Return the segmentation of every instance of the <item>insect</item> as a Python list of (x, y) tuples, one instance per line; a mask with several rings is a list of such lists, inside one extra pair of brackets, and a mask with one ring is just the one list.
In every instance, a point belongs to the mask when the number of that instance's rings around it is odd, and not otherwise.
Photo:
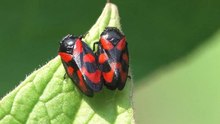
[(103, 82), (102, 84), (101, 72), (98, 67), (97, 62), (97, 58), (90, 47), (83, 41), (82, 40), (82, 36), (76, 37), (78, 36), (68, 35), (61, 40), (58, 54), (60, 55), (62, 62), (67, 74), (76, 85), (82, 92), (88, 96), (93, 96), (94, 92), (100, 91), (102, 88)]
[[(128, 75), (129, 63), (129, 57), (126, 39), (124, 34), (118, 29), (114, 27), (106, 27), (106, 29), (101, 33), (99, 42), (95, 43), (98, 44), (98, 49), (96, 53), (96, 54), (98, 57), (98, 59), (99, 67), (102, 73), (102, 76), (104, 80), (104, 84), (108, 89), (115, 90), (117, 87), (120, 91), (121, 90), (124, 88)], [(93, 48), (94, 50), (94, 45)]]

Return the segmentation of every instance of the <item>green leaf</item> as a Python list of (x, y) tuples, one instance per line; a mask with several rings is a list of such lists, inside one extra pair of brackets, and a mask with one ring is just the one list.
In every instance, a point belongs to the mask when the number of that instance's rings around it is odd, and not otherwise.
[(135, 102), (138, 104), (135, 104), (136, 112), (140, 115), (136, 118), (140, 124), (147, 124), (145, 123), (154, 124), (219, 124), (220, 122), (219, 116), (220, 110), (219, 104), (220, 102), (220, 80), (219, 76), (220, 72), (220, 29), (210, 38), (202, 45), (189, 55), (166, 67), (159, 70), (152, 75), (145, 78), (142, 82), (146, 84), (138, 88), (135, 93)]
[[(35, 71), (30, 75), (18, 86), (0, 101), (0, 124), (69, 124), (81, 124), (88, 123), (92, 124), (95, 123), (106, 124), (110, 123), (121, 124), (121, 123), (126, 124), (134, 123), (133, 114), (131, 95), (132, 93), (132, 82), (128, 80), (127, 84), (123, 91), (111, 91), (104, 88), (101, 92), (95, 94), (95, 96), (91, 98), (84, 95), (76, 88), (72, 81), (68, 78), (64, 79), (65, 70), (64, 69), (59, 56), (57, 56), (43, 67)], [(107, 3), (101, 15), (94, 26), (90, 29), (85, 39), (88, 44), (92, 46), (94, 42), (98, 41), (100, 33), (103, 31), (106, 26), (114, 26), (120, 28), (120, 22), (117, 7), (113, 4)]]

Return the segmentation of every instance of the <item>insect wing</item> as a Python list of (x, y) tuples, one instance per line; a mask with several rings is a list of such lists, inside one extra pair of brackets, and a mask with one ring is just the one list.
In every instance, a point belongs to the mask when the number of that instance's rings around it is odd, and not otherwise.
[(100, 44), (98, 47), (98, 52), (97, 50), (98, 57), (99, 67), (102, 73), (102, 77), (104, 81), (105, 86), (109, 89), (114, 90), (117, 88), (117, 83), (118, 82), (114, 81), (115, 75), (114, 68), (113, 68), (109, 65), (111, 65), (111, 60), (109, 59), (108, 52), (107, 52), (103, 49), (102, 48)]
[(102, 72), (103, 80), (104, 78), (106, 87), (112, 90), (116, 89), (117, 88), (121, 91), (124, 87), (127, 79), (129, 66), (129, 60), (127, 44), (125, 36), (116, 28), (107, 27), (105, 31), (102, 34), (100, 39), (98, 52), (97, 52), (99, 56), (99, 60), (100, 68)]
[(81, 72), (84, 80), (87, 85), (94, 91), (100, 91), (102, 88), (101, 72), (98, 67), (97, 62), (97, 58), (89, 46), (85, 43), (79, 39), (79, 40), (76, 41), (76, 47), (75, 47), (73, 52), (73, 56), (79, 69)]
[[(120, 59), (119, 62), (121, 63), (120, 72), (121, 81), (118, 83), (118, 89), (121, 90), (123, 89), (127, 80), (129, 68), (129, 55), (127, 45), (126, 39), (124, 38), (118, 43), (123, 42), (124, 42), (123, 45), (122, 44), (118, 44), (117, 47), (117, 49), (122, 48), (121, 51), (122, 51), (120, 55)], [(122, 45), (122, 46), (119, 47), (119, 45)]]
[(59, 54), (61, 57), (62, 62), (65, 69), (67, 73), (67, 74), (70, 78), (81, 91), (88, 96), (93, 96), (93, 92), (91, 88), (87, 86), (83, 78), (82, 74), (77, 65), (72, 55), (67, 53), (61, 52), (59, 52)]

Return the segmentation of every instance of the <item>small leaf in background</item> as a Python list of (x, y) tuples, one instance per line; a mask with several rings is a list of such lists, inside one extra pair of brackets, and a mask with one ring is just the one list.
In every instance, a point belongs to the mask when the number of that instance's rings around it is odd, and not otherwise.
[[(35, 71), (30, 75), (17, 87), (7, 95), (0, 101), (0, 124), (69, 124), (85, 124), (83, 123), (96, 124), (98, 123), (103, 124), (113, 124), (111, 123), (120, 124), (129, 124), (134, 123), (131, 94), (132, 96), (132, 82), (128, 79), (126, 87), (121, 91), (111, 91), (104, 88), (101, 92), (95, 94), (94, 98), (90, 98), (82, 94), (75, 86), (72, 81), (68, 78), (64, 79), (65, 70), (64, 69), (59, 56), (57, 56), (47, 64), (41, 68)], [(117, 8), (114, 4), (107, 3), (101, 15), (94, 26), (90, 29), (85, 39), (88, 44), (92, 46), (94, 42), (98, 41), (100, 33), (103, 31), (106, 26), (112, 26), (120, 28), (120, 23), (119, 16)]]

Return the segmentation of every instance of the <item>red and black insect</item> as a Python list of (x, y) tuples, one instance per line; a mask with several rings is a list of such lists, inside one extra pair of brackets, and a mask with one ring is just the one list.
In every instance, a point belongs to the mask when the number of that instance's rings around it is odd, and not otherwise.
[(67, 74), (76, 85), (82, 92), (88, 96), (93, 96), (93, 92), (95, 91), (96, 92), (101, 90), (103, 85), (101, 76), (101, 72), (98, 67), (97, 62), (97, 58), (90, 47), (84, 42), (82, 40), (82, 36), (78, 37), (71, 35), (66, 35), (68, 36), (64, 37), (60, 43), (59, 54), (61, 58), (64, 67), (67, 73)]
[(97, 53), (96, 53), (98, 57), (99, 67), (102, 73), (102, 78), (103, 76), (105, 86), (110, 89), (114, 91), (117, 87), (120, 91), (121, 90), (124, 88), (128, 75), (129, 63), (129, 57), (126, 39), (124, 34), (118, 29), (114, 27), (107, 27), (102, 33), (100, 37), (100, 39), (98, 43), (98, 48)]

